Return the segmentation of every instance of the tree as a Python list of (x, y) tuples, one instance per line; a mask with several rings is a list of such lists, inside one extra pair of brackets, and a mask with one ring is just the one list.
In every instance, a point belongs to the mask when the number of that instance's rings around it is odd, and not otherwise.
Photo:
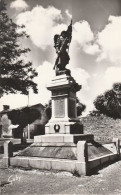
[[(81, 101), (76, 97), (76, 102), (77, 112), (77, 116), (83, 115), (82, 114), (82, 113), (86, 108), (87, 107), (83, 104), (79, 102)], [(48, 104), (45, 105), (45, 109), (48, 119), (50, 119), (52, 114), (52, 102), (53, 101), (49, 100)]]
[(95, 108), (101, 112), (101, 113), (106, 114), (106, 105), (105, 107), (106, 103), (105, 96), (104, 95), (100, 95), (94, 100), (93, 104), (94, 103)]
[(101, 113), (114, 118), (121, 118), (121, 83), (114, 83), (112, 89), (111, 89), (107, 91), (102, 95), (99, 95), (94, 102), (94, 105), (96, 109), (100, 111), (100, 113)]
[(11, 110), (13, 111), (8, 112), (8, 114), (7, 114), (9, 119), (10, 119), (13, 125), (17, 125), (18, 123), (19, 127), (17, 129), (17, 133), (19, 134), (21, 138), (21, 142), (23, 142), (23, 130), (27, 125), (32, 123), (37, 119), (41, 117), (41, 113), (35, 108), (25, 107), (24, 109), (23, 107), (20, 111), (20, 109), (16, 110)]
[(77, 112), (77, 116), (81, 116), (83, 111), (86, 109), (86, 105), (84, 105), (84, 104), (80, 102), (80, 101), (76, 96), (76, 102)]
[(29, 48), (24, 48), (20, 45), (19, 41), (24, 38), (28, 38), (28, 36), (24, 30), (24, 25), (20, 26), (14, 23), (9, 17), (6, 10), (5, 3), (1, 0), (0, 1), (0, 93), (1, 97), (4, 94), (15, 93), (19, 92), (26, 95), (28, 94), (28, 89), (31, 88), (33, 89), (34, 93), (37, 93), (37, 84), (32, 81), (32, 80), (36, 75), (37, 77), (37, 73), (33, 67), (32, 69), (32, 63), (30, 62), (25, 62), (25, 60), (23, 60), (23, 55), (27, 54), (30, 50)]

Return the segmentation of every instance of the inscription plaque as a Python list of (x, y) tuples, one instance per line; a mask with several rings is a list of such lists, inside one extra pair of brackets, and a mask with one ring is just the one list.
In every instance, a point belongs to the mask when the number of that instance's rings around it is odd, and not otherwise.
[(59, 118), (60, 117), (64, 117), (65, 115), (65, 103), (64, 99), (57, 99), (54, 101), (54, 105), (55, 111), (54, 109), (55, 113), (55, 117)]

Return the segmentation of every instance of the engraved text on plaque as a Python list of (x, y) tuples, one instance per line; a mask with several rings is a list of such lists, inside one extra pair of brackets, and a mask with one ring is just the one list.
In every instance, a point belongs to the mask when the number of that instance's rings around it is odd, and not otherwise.
[(64, 99), (56, 99), (54, 102), (55, 113), (55, 117), (59, 118), (60, 117), (64, 117), (65, 115), (65, 103)]

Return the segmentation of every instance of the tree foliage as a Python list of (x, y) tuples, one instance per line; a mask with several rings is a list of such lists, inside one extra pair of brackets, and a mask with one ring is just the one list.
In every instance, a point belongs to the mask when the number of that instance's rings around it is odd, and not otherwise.
[(114, 118), (121, 118), (121, 83), (114, 83), (112, 89), (107, 91), (102, 95), (99, 95), (94, 102), (94, 105), (96, 109), (100, 111), (100, 113), (101, 113)]
[(84, 104), (80, 102), (80, 101), (76, 96), (76, 102), (77, 112), (77, 116), (81, 116), (83, 111), (86, 109), (86, 105), (84, 105)]
[(11, 121), (13, 125), (19, 124), (17, 125), (19, 125), (17, 133), (21, 136), (21, 139), (23, 139), (23, 130), (27, 125), (32, 123), (37, 119), (40, 117), (41, 117), (41, 113), (35, 108), (25, 107), (26, 108), (22, 108), (20, 111), (20, 109), (16, 110), (11, 110), (13, 111), (8, 112), (8, 117)]
[(37, 109), (28, 107), (24, 107), (26, 108), (22, 108), (21, 110), (17, 109), (19, 110), (13, 110), (9, 112), (8, 111), (8, 116), (12, 123), (12, 124), (17, 125), (15, 124), (19, 124), (20, 127), (23, 128), (27, 126), (27, 124), (30, 124), (40, 117), (40, 113)]
[(23, 94), (28, 94), (28, 89), (31, 88), (33, 89), (34, 93), (37, 93), (37, 84), (35, 84), (32, 80), (36, 75), (37, 77), (37, 73), (33, 67), (32, 69), (32, 63), (30, 62), (26, 62), (22, 59), (26, 57), (24, 56), (31, 50), (28, 48), (23, 48), (21, 44), (20, 43), (23, 38), (28, 38), (28, 36), (24, 30), (24, 25), (20, 26), (14, 23), (9, 17), (6, 10), (5, 3), (1, 0), (0, 3), (0, 95), (11, 93), (15, 93), (19, 92)]

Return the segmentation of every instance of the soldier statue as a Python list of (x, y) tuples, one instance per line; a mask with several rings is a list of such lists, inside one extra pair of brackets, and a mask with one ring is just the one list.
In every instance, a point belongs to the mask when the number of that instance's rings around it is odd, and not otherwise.
[(54, 46), (56, 50), (57, 56), (54, 67), (56, 74), (57, 75), (64, 74), (68, 72), (69, 73), (70, 71), (65, 68), (68, 63), (69, 63), (70, 58), (68, 53), (69, 51), (69, 47), (72, 37), (72, 20), (70, 24), (68, 27), (67, 31), (62, 31), (60, 35), (56, 34), (54, 37)]

